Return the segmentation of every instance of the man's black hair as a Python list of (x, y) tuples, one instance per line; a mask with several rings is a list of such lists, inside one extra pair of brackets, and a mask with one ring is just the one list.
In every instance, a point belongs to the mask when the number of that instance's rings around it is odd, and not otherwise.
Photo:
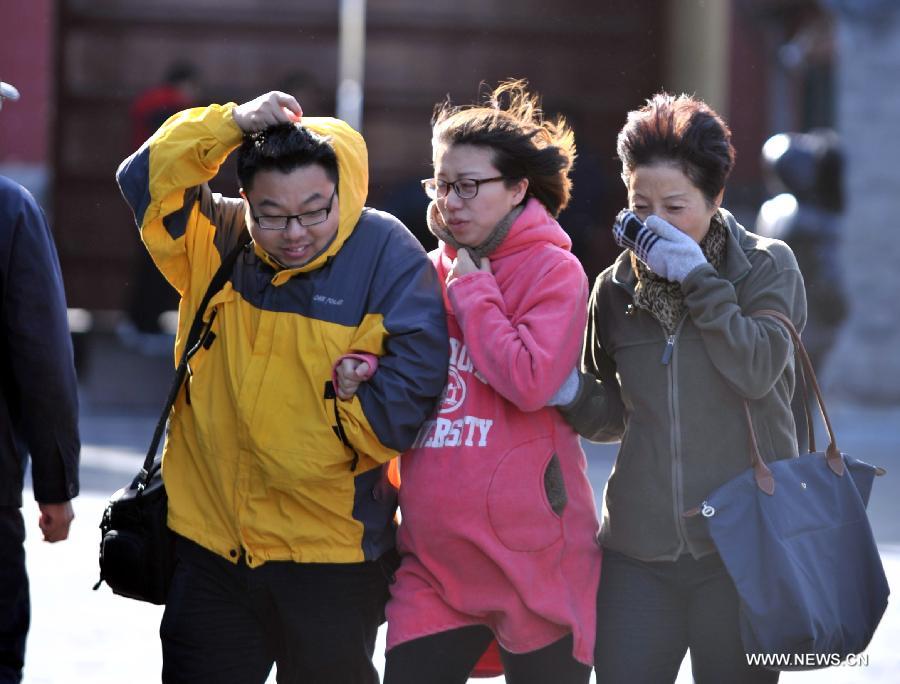
[(237, 157), (237, 174), (242, 188), (246, 193), (251, 190), (254, 177), (260, 170), (277, 170), (283, 173), (289, 173), (298, 168), (313, 164), (317, 164), (323, 168), (329, 178), (337, 187), (338, 181), (338, 163), (336, 155), (328, 139), (312, 132), (300, 125), (294, 124), (283, 124), (261, 131), (245, 135)]

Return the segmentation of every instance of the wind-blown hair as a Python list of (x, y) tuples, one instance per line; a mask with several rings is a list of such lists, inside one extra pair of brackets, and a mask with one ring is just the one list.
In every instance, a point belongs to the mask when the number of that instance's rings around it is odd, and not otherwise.
[(500, 84), (481, 104), (454, 106), (448, 100), (436, 106), (432, 121), (433, 143), (464, 144), (487, 148), (492, 151), (494, 165), (506, 180), (507, 188), (524, 178), (528, 180), (526, 197), (533, 196), (543, 204), (552, 216), (556, 216), (568, 204), (571, 191), (571, 181), (569, 176), (576, 154), (574, 134), (562, 116), (545, 120), (538, 95), (529, 92), (525, 80), (509, 80)]
[(646, 105), (640, 109), (629, 112), (626, 123), (618, 134), (617, 152), (623, 166), (622, 176), (626, 183), (635, 168), (660, 162), (676, 164), (705, 197), (708, 203), (712, 203), (722, 190), (734, 165), (735, 151), (731, 141), (731, 132), (724, 120), (708, 105), (696, 98), (686, 95), (675, 96), (659, 92), (648, 100)]

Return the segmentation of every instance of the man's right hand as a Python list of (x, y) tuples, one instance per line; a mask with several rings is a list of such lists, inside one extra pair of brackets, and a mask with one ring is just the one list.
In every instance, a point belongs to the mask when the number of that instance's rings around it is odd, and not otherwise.
[(41, 514), (39, 518), (39, 526), (43, 534), (44, 541), (53, 543), (67, 539), (71, 522), (75, 518), (71, 501), (59, 503), (38, 503)]
[(279, 91), (273, 91), (233, 108), (233, 117), (240, 129), (245, 133), (250, 133), (264, 130), (275, 125), (298, 122), (302, 117), (302, 109), (296, 99), (292, 96)]

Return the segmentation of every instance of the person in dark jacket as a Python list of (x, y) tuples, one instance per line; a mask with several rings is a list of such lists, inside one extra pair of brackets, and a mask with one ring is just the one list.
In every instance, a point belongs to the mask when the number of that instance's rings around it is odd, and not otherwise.
[(617, 140), (630, 211), (621, 212), (612, 232), (625, 251), (598, 277), (591, 296), (580, 386), (574, 399), (560, 410), (581, 435), (596, 441), (622, 441), (604, 496), (600, 537), (605, 553), (598, 595), (595, 663), (597, 682), (673, 682), (689, 649), (695, 682), (771, 682), (779, 673), (748, 666), (740, 637), (737, 592), (701, 518), (682, 516), (713, 490), (748, 468), (748, 431), (743, 405), (748, 400), (762, 453), (780, 459), (798, 453), (790, 402), (794, 386), (793, 347), (788, 331), (775, 319), (751, 315), (763, 309), (780, 311), (802, 330), (807, 315), (803, 282), (795, 257), (787, 244), (748, 233), (721, 205), (726, 181), (735, 161), (729, 128), (708, 105), (691, 97), (657, 94), (643, 108), (630, 112)]
[[(27, 189), (0, 175), (0, 365), (0, 684), (21, 681), (30, 615), (29, 589), (24, 550), (25, 528), (21, 510), (25, 471), (30, 453), (34, 496), (40, 508), (39, 526), (46, 542), (65, 541), (74, 515), (70, 500), (79, 493), (78, 470), (79, 450), (77, 387), (61, 272), (52, 236), (42, 211)], [(0, 82), (0, 98), (17, 99), (17, 91)]]

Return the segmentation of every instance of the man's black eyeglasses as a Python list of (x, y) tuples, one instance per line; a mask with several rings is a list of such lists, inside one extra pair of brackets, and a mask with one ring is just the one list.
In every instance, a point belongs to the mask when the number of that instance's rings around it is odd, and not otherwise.
[(337, 189), (336, 186), (327, 207), (325, 208), (300, 214), (276, 216), (270, 215), (256, 215), (251, 204), (250, 204), (252, 216), (261, 229), (273, 231), (282, 231), (286, 229), (288, 224), (291, 219), (295, 219), (304, 227), (311, 227), (317, 225), (326, 221), (332, 209)]

